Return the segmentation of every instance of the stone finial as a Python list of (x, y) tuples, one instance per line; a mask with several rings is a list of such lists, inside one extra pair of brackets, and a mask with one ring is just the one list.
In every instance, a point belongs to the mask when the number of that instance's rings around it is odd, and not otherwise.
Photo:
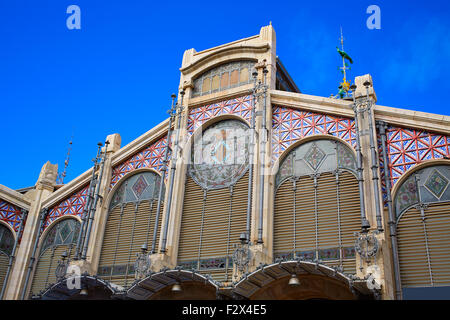
[(39, 177), (37, 181), (36, 186), (40, 186), (49, 188), (53, 188), (53, 187), (56, 183), (57, 176), (58, 172), (58, 165), (56, 164), (51, 164), (48, 160), (43, 166), (40, 173)]
[(182, 66), (182, 68), (187, 66), (191, 64), (193, 59), (193, 57), (196, 52), (197, 51), (193, 48), (186, 50), (185, 51), (183, 55)]
[(259, 35), (261, 39), (271, 42), (275, 42), (276, 40), (276, 36), (275, 31), (271, 23), (270, 25), (262, 27), (260, 30), (260, 35)]
[(367, 94), (366, 88), (364, 84), (364, 83), (369, 82), (369, 95), (376, 103), (377, 99), (376, 94), (373, 87), (373, 83), (372, 78), (370, 74), (365, 74), (367, 75), (359, 76), (355, 77), (355, 81), (354, 82), (357, 87), (354, 93), (355, 97), (356, 98), (365, 97)]
[(194, 87), (194, 85), (192, 81), (190, 80), (186, 81), (184, 81), (182, 88), (183, 90), (187, 90), (185, 89), (189, 88), (193, 89)]
[[(110, 143), (108, 147), (108, 152), (115, 152), (120, 149), (121, 145), (121, 138), (120, 134), (115, 133), (115, 134), (108, 135), (106, 139)], [(103, 146), (102, 151), (104, 151), (104, 147)]]

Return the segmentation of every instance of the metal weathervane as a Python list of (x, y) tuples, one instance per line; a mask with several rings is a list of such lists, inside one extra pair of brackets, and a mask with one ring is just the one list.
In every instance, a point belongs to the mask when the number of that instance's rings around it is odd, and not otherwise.
[(347, 60), (352, 64), (353, 64), (353, 60), (351, 58), (344, 50), (344, 39), (342, 31), (342, 26), (341, 29), (341, 34), (340, 38), (341, 48), (340, 50), (339, 47), (336, 47), (337, 51), (340, 55), (342, 59), (342, 67), (338, 67), (343, 75), (343, 79), (341, 83), (340, 84), (338, 94), (333, 97), (342, 99), (349, 96), (348, 92), (351, 84), (351, 81), (347, 81), (346, 75), (346, 71), (351, 69), (345, 60)]

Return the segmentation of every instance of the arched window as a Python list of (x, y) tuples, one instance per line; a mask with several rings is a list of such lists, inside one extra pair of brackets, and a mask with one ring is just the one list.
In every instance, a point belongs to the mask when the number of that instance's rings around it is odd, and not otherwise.
[(240, 234), (246, 231), (246, 215), (248, 194), (249, 140), (249, 127), (239, 120), (225, 120), (216, 123), (205, 130), (199, 138), (194, 141), (191, 153), (191, 162), (188, 166), (179, 241), (178, 264), (187, 269), (194, 269), (210, 274), (218, 281), (231, 281), (232, 263), (231, 257), (234, 244), (238, 243)]
[[(159, 191), (161, 182), (161, 177), (157, 174), (150, 171), (146, 171), (134, 175), (122, 181), (121, 185), (114, 193), (110, 204), (100, 256), (98, 271), (98, 275), (104, 279), (119, 285), (126, 287), (133, 282), (135, 275), (134, 264), (136, 259), (136, 255), (145, 243), (150, 251), (153, 241), (153, 236)], [(160, 218), (158, 225), (157, 240), (158, 244), (163, 210), (163, 204), (161, 204)]]
[(12, 233), (8, 228), (1, 224), (0, 225), (0, 289), (3, 285), (3, 282), (5, 278), (8, 266), (9, 258), (12, 253), (13, 248), (14, 244), (14, 237)]
[(71, 259), (74, 253), (77, 240), (79, 235), (80, 225), (79, 221), (74, 218), (67, 218), (56, 223), (47, 233), (40, 246), (40, 251), (32, 285), (32, 293), (36, 294), (47, 287), (50, 284), (57, 282), (55, 271), (62, 254), (65, 252), (67, 255), (67, 259)]
[(320, 260), (326, 264), (340, 267), (347, 273), (355, 274), (356, 270), (354, 244), (354, 233), (360, 229), (360, 208), (358, 183), (355, 176), (356, 164), (354, 153), (343, 143), (333, 140), (315, 140), (303, 144), (295, 148), (283, 159), (275, 179), (276, 183), (274, 210), (273, 241), (274, 259), (289, 259), (300, 257), (306, 260)]
[[(416, 292), (411, 288), (437, 287), (450, 286), (450, 165), (436, 165), (421, 169), (411, 174), (400, 186), (394, 200), (397, 220), (398, 251), (400, 268), (401, 282), (406, 298), (410, 292)], [(422, 290), (422, 299), (431, 294)], [(449, 289), (445, 298), (450, 298)]]
[(237, 61), (224, 64), (209, 70), (194, 80), (193, 98), (194, 97), (212, 93), (247, 84), (251, 82), (251, 71), (255, 64), (255, 61)]

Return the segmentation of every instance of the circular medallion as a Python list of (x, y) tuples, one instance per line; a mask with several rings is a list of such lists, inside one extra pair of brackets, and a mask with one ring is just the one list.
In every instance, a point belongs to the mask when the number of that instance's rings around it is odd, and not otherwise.
[(235, 184), (246, 171), (248, 167), (249, 135), (250, 131), (247, 125), (237, 120), (226, 120), (217, 123), (206, 129), (200, 137), (194, 140), (193, 149), (191, 153), (191, 162), (188, 167), (188, 171), (192, 178), (204, 189), (218, 189), (227, 187)]

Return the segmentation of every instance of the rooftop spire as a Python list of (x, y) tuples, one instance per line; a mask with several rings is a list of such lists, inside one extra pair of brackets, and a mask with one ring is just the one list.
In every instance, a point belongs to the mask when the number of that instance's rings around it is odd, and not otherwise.
[(345, 60), (348, 60), (352, 65), (353, 61), (350, 57), (344, 50), (344, 41), (345, 39), (343, 35), (342, 27), (340, 27), (340, 36), (339, 41), (340, 39), (341, 49), (337, 47), (336, 47), (338, 52), (342, 58), (342, 67), (338, 67), (343, 75), (343, 79), (339, 87), (339, 91), (335, 98), (341, 98), (341, 99), (348, 96), (348, 93), (351, 81), (347, 81), (346, 76), (346, 71), (351, 69), (348, 65)]
[(62, 184), (64, 183), (64, 179), (66, 175), (68, 166), (69, 165), (70, 157), (71, 150), (73, 141), (73, 133), (69, 142), (69, 146), (68, 149), (64, 163), (64, 168), (63, 172), (60, 173), (57, 180), (57, 184)]

